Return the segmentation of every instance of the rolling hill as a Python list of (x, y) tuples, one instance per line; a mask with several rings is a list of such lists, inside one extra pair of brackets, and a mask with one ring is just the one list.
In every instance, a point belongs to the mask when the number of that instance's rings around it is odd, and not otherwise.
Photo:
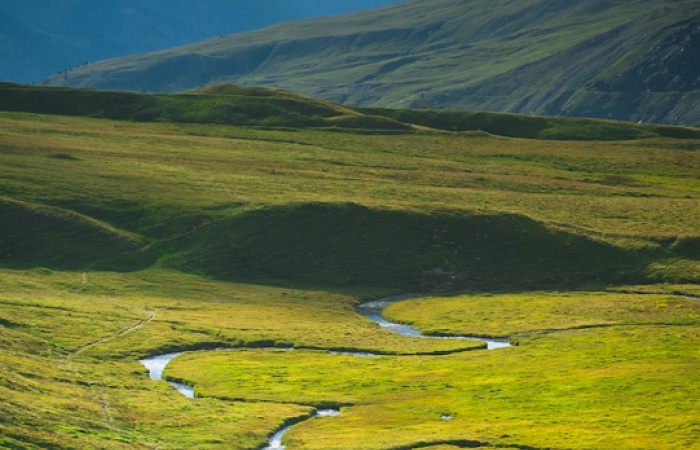
[(614, 1), (588, 0), (577, 2), (546, 0), (492, 1), (488, 0), (437, 0), (433, 1), (411, 1), (375, 10), (335, 17), (299, 21), (153, 53), (124, 57), (87, 65), (39, 81), (43, 85), (160, 92), (189, 90), (220, 83), (277, 87), (345, 104), (386, 107), (407, 107), (422, 96), (424, 105), (442, 109), (480, 109), (531, 114), (577, 116), (688, 125), (700, 125), (700, 67), (695, 56), (700, 50), (700, 6), (696, 1), (653, 0)]
[[(156, 261), (193, 273), (204, 273), (223, 279), (346, 287), (365, 284), (402, 289), (479, 289), (510, 286), (577, 285), (592, 280), (646, 280), (654, 263), (676, 257), (685, 264), (697, 256), (697, 231), (692, 215), (696, 187), (688, 178), (697, 173), (696, 143), (700, 136), (698, 129), (586, 119), (546, 118), (509, 114), (368, 109), (360, 111), (284, 91), (223, 85), (177, 94), (147, 94), (30, 86), (0, 83), (0, 107), (7, 122), (0, 137), (6, 168), (2, 185), (0, 265), (28, 267), (139, 269)], [(655, 203), (663, 218), (649, 219), (648, 205)], [(623, 234), (616, 228), (638, 223), (640, 230)], [(32, 114), (39, 116), (41, 132), (31, 131)], [(58, 124), (73, 115), (67, 136)], [(603, 214), (588, 204), (603, 201)], [(669, 227), (649, 222), (678, 222)], [(614, 226), (607, 215), (622, 221)], [(655, 248), (650, 254), (638, 248)]]
[(637, 124), (604, 120), (542, 117), (537, 116), (483, 112), (384, 109), (380, 108), (350, 108), (286, 91), (268, 88), (250, 88), (227, 85), (217, 85), (183, 93), (157, 94), (66, 88), (39, 87), (10, 83), (0, 83), (0, 110), (35, 113), (77, 116), (146, 122), (165, 122), (265, 127), (321, 128), (329, 129), (386, 132), (391, 131), (426, 130), (451, 132), (478, 131), (501, 136), (549, 140), (624, 140), (655, 137), (671, 137), (681, 139), (700, 139), (700, 131), (696, 128), (661, 125)]

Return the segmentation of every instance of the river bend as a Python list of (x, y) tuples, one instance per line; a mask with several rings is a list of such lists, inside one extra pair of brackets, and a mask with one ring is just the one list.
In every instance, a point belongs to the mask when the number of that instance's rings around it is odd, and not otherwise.
[[(356, 311), (361, 315), (376, 323), (381, 327), (407, 337), (413, 337), (437, 339), (473, 340), (486, 342), (488, 350), (502, 348), (511, 346), (508, 340), (503, 340), (462, 336), (434, 336), (424, 335), (410, 325), (399, 324), (388, 321), (382, 315), (382, 311), (388, 306), (395, 303), (420, 297), (416, 295), (404, 295), (362, 303), (356, 307)], [(139, 360), (149, 371), (150, 378), (156, 380), (162, 380), (162, 373), (171, 360), (183, 353), (169, 353)], [(282, 445), (283, 436), (291, 429), (292, 424), (281, 429), (270, 437), (268, 445), (261, 450), (284, 450), (286, 446)], [(183, 384), (170, 382), (169, 384), (182, 394), (189, 398), (194, 398), (194, 388)], [(340, 410), (332, 409), (316, 410), (315, 417), (330, 417), (340, 414)], [(368, 352), (331, 352), (329, 353), (365, 357), (379, 356)], [(451, 416), (443, 416), (443, 420), (450, 420)]]
[(510, 347), (511, 345), (508, 339), (495, 339), (478, 337), (462, 336), (436, 336), (424, 335), (410, 325), (400, 324), (391, 322), (385, 319), (382, 315), (383, 310), (390, 305), (411, 299), (419, 298), (419, 295), (402, 295), (399, 296), (366, 302), (361, 304), (356, 307), (356, 311), (360, 314), (376, 323), (383, 328), (408, 337), (414, 337), (436, 339), (467, 340), (478, 341), (482, 341), (486, 343), (489, 350), (501, 348)]

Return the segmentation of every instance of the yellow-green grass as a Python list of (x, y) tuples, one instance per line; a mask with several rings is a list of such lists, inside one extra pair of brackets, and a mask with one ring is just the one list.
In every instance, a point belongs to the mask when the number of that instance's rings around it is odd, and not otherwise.
[(533, 292), (520, 294), (496, 295), (458, 295), (447, 297), (429, 297), (403, 302), (389, 306), (384, 313), (387, 318), (396, 322), (410, 323), (423, 333), (436, 335), (447, 334), (507, 337), (535, 331), (577, 329), (609, 326), (659, 324), (698, 325), (700, 321), (700, 302), (679, 296), (622, 294), (594, 292), (562, 293)]
[[(228, 402), (209, 402), (191, 401), (175, 393), (169, 386), (148, 379), (145, 369), (133, 358), (110, 362), (87, 356), (102, 347), (148, 327), (148, 296), (87, 292), (97, 290), (99, 275), (86, 278), (78, 273), (52, 273), (46, 270), (24, 272), (2, 270), (0, 274), (0, 344), (3, 350), (0, 354), (0, 394), (3, 400), (0, 410), (0, 447), (29, 449), (42, 448), (94, 448), (115, 449), (138, 448), (220, 448), (225, 442), (226, 448), (247, 449), (259, 447), (265, 441), (267, 434), (281, 422), (291, 417), (309, 414), (309, 409), (293, 405), (245, 405)], [(107, 273), (104, 278), (111, 282), (109, 289), (124, 284), (127, 293), (129, 280), (122, 277), (110, 278)]]
[(0, 447), (29, 449), (50, 448), (151, 449), (155, 447), (177, 449), (204, 448), (220, 448), (251, 449), (261, 445), (269, 432), (280, 422), (290, 417), (308, 414), (308, 408), (291, 405), (252, 405), (213, 401), (192, 401), (174, 392), (169, 386), (148, 380), (136, 362), (110, 364), (93, 361), (67, 361), (60, 357), (41, 357), (22, 353), (24, 342), (13, 341), (13, 346), (5, 348), (8, 336), (3, 328), (2, 333), (3, 351), (0, 357), (3, 373), (0, 377), (0, 390), (3, 400), (0, 409), (3, 419), (0, 425)]
[[(162, 215), (175, 206), (209, 214), (237, 206), (317, 201), (347, 201), (381, 207), (458, 209), (520, 213), (549, 223), (595, 233), (605, 238), (696, 235), (697, 201), (700, 185), (696, 176), (700, 167), (696, 141), (665, 139), (617, 142), (571, 142), (507, 139), (467, 134), (434, 134), (368, 135), (314, 131), (279, 131), (199, 125), (138, 124), (110, 121), (22, 114), (0, 113), (0, 141), (4, 170), (2, 187), (4, 193), (29, 201), (59, 203), (110, 215), (104, 208), (114, 205), (113, 220), (119, 219), (119, 205), (142, 211), (148, 206), (158, 206)], [(66, 153), (76, 159), (55, 157)]]
[(154, 270), (129, 274), (100, 272), (82, 273), (54, 272), (42, 269), (27, 271), (0, 271), (0, 280), (7, 289), (0, 293), (0, 318), (13, 329), (30, 330), (33, 336), (49, 339), (58, 350), (68, 353), (79, 351), (81, 355), (102, 358), (138, 357), (178, 350), (228, 346), (262, 346), (301, 347), (405, 354), (464, 351), (481, 347), (481, 343), (427, 340), (417, 338), (407, 339), (381, 328), (353, 311), (359, 297), (320, 291), (298, 290), (221, 282), (165, 270)]
[[(634, 323), (640, 308), (683, 310), (679, 313), (649, 312), (645, 325), (618, 325), (532, 334), (518, 339), (519, 346), (493, 351), (461, 353), (448, 356), (386, 356), (371, 358), (332, 355), (315, 351), (243, 350), (186, 355), (174, 361), (166, 374), (195, 383), (198, 396), (325, 405), (334, 403), (345, 405), (340, 416), (306, 422), (290, 430), (286, 441), (289, 449), (348, 449), (421, 448), (433, 444), (487, 445), (535, 448), (617, 449), (659, 449), (692, 448), (699, 444), (697, 432), (700, 422), (696, 407), (700, 385), (699, 371), (700, 303), (681, 301), (673, 298), (631, 294), (623, 295), (597, 294), (610, 297), (603, 303), (578, 295), (591, 315), (625, 317)], [(571, 309), (571, 299), (561, 295), (547, 298), (527, 308), (545, 330), (554, 328), (562, 322), (555, 314), (548, 324), (546, 318), (553, 305)], [(505, 328), (532, 332), (531, 326), (521, 323), (517, 315), (499, 317)], [(479, 321), (483, 309), (490, 310), (486, 302), (477, 302), (464, 315)], [(417, 301), (413, 301), (429, 317), (432, 310)]]
[[(358, 348), (403, 352), (454, 349), (449, 341), (411, 340), (392, 336), (352, 312), (357, 296), (226, 283), (159, 269), (133, 274), (2, 270), (0, 313), (3, 348), (3, 418), (3, 446), (34, 449), (51, 444), (61, 448), (95, 447), (104, 448), (259, 448), (267, 435), (291, 418), (309, 416), (310, 408), (290, 403), (320, 406), (350, 404), (338, 418), (317, 419), (296, 426), (289, 434), (290, 448), (397, 448), (423, 442), (500, 442), (548, 447), (574, 432), (582, 448), (643, 448), (639, 442), (657, 449), (689, 444), (696, 421), (693, 416), (697, 389), (697, 314), (700, 304), (668, 296), (625, 294), (551, 295), (529, 306), (533, 317), (551, 317), (551, 323), (541, 322), (542, 329), (554, 329), (560, 318), (548, 315), (555, 300), (570, 309), (573, 297), (591, 317), (629, 318), (648, 313), (647, 325), (600, 328), (518, 338), (520, 346), (492, 352), (478, 351), (439, 356), (386, 356), (366, 358), (332, 355), (320, 350), (236, 350), (187, 354), (175, 359), (165, 375), (195, 383), (199, 398), (189, 402), (164, 384), (149, 380), (135, 357), (158, 351), (267, 342), (335, 348)], [(493, 311), (485, 297), (468, 311), (474, 319)], [(575, 412), (565, 400), (573, 392), (591, 392)], [(513, 316), (503, 315), (504, 328), (531, 331)], [(615, 412), (601, 422), (579, 424), (577, 417)], [(637, 386), (621, 411), (617, 389)], [(653, 427), (627, 409), (652, 410)], [(626, 429), (603, 434), (603, 424)], [(455, 416), (450, 422), (439, 418), (442, 413)], [(685, 291), (688, 286), (658, 288)], [(645, 388), (652, 392), (648, 400), (640, 392)], [(210, 398), (244, 399), (244, 403)], [(430, 318), (432, 309), (424, 307), (423, 313)], [(651, 409), (651, 401), (665, 406)], [(605, 439), (614, 444), (600, 446)]]
[[(239, 281), (346, 288), (372, 275), (372, 287), (415, 289), (408, 279), (432, 289), (491, 289), (498, 285), (515, 287), (552, 286), (552, 280), (535, 279), (527, 272), (499, 278), (494, 270), (469, 280), (470, 267), (463, 261), (452, 261), (469, 241), (472, 248), (488, 248), (498, 263), (526, 267), (517, 255), (538, 254), (521, 242), (501, 248), (509, 254), (500, 255), (482, 242), (494, 219), (514, 237), (522, 222), (510, 226), (511, 217), (526, 216), (541, 233), (529, 243), (544, 250), (565, 250), (567, 242), (576, 242), (568, 256), (540, 254), (549, 266), (530, 265), (540, 278), (549, 274), (567, 287), (583, 284), (583, 278), (595, 283), (656, 281), (697, 282), (700, 214), (697, 141), (662, 138), (615, 142), (543, 141), (499, 138), (477, 133), (437, 133), (367, 134), (310, 130), (271, 130), (188, 124), (145, 124), (0, 112), (0, 156), (4, 168), (0, 190), (10, 203), (17, 200), (36, 205), (51, 205), (82, 214), (149, 242), (148, 251), (159, 251), (162, 264)], [(310, 247), (319, 240), (295, 239), (292, 229), (327, 235), (337, 234), (338, 229), (309, 228), (306, 220), (318, 221), (321, 214), (308, 217), (301, 214), (285, 228), (270, 229), (257, 242), (271, 242), (270, 235), (296, 244), (295, 255), (312, 259), (297, 262), (279, 257), (247, 263), (248, 273), (229, 263), (242, 263), (236, 236), (250, 232), (262, 209), (277, 218), (287, 214), (280, 207), (296, 208), (312, 202), (335, 205), (349, 202), (369, 207), (375, 227), (363, 244), (363, 223), (349, 223), (355, 235), (340, 235), (348, 247), (364, 254), (373, 249), (395, 255), (406, 243), (384, 239), (398, 219), (410, 228), (393, 234), (416, 245), (408, 250), (415, 274), (391, 263), (381, 266), (381, 255), (375, 254), (371, 268), (347, 276), (335, 267), (330, 275), (314, 271), (298, 272), (318, 260)], [(600, 266), (588, 273), (566, 267), (562, 274), (555, 271), (563, 259), (578, 267)], [(318, 209), (345, 221), (341, 213), (357, 218), (349, 208)], [(256, 259), (268, 253), (268, 247), (245, 248)], [(480, 226), (458, 224), (465, 217), (482, 217)], [(538, 241), (557, 232), (556, 245)], [(218, 246), (218, 237), (225, 235), (230, 247)], [(429, 262), (418, 261), (417, 254), (427, 255)], [(357, 256), (349, 255), (357, 266), (363, 266)], [(481, 262), (475, 269), (492, 267)], [(436, 224), (430, 236), (428, 225)]]
[(456, 342), (401, 338), (354, 313), (353, 304), (359, 301), (357, 297), (324, 292), (295, 290), (218, 282), (171, 271), (157, 270), (127, 274), (103, 272), (57, 272), (46, 269), (18, 270), (2, 269), (0, 275), (0, 343), (2, 347), (0, 385), (3, 397), (0, 446), (7, 448), (84, 448), (212, 448), (252, 449), (261, 447), (268, 435), (288, 419), (311, 416), (310, 407), (288, 404), (271, 405), (186, 399), (164, 383), (152, 381), (136, 358), (161, 352), (207, 347), (292, 345), (334, 349), (356, 349), (395, 353), (422, 353), (464, 351), (482, 346), (476, 342)]

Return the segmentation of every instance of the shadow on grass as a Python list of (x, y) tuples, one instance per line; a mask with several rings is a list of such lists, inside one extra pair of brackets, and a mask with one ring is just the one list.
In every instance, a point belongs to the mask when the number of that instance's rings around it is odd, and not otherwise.
[(145, 268), (153, 264), (157, 258), (156, 253), (139, 237), (113, 228), (106, 224), (67, 210), (5, 199), (0, 199), (0, 267), (19, 269), (41, 267), (58, 270), (106, 270), (129, 271)]
[(459, 212), (440, 212), (428, 213), (374, 209), (354, 204), (320, 204), (312, 203), (262, 209), (213, 222), (194, 233), (172, 243), (175, 256), (169, 263), (181, 269), (195, 271), (226, 280), (267, 283), (296, 287), (311, 286), (334, 288), (370, 287), (410, 292), (564, 288), (638, 282), (644, 282), (643, 271), (647, 264), (642, 256), (583, 236), (548, 229), (542, 224), (522, 216), (509, 214), (475, 215)]

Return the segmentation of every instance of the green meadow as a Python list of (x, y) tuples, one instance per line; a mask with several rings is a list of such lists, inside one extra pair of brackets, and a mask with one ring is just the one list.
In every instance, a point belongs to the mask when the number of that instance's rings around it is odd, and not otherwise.
[[(71, 91), (32, 91), (32, 103), (1, 93), (0, 133), (0, 447), (11, 449), (260, 449), (282, 425), (297, 423), (283, 438), (288, 449), (661, 449), (700, 448), (700, 352), (700, 301), (700, 282), (700, 136), (692, 129), (505, 115), (350, 110), (284, 93), (219, 88), (195, 94), (151, 97)], [(359, 302), (405, 293), (424, 296), (388, 307), (384, 316), (432, 335), (508, 337), (514, 346), (488, 352), (480, 342), (403, 337), (383, 329), (354, 311)], [(166, 368), (165, 377), (195, 386), (196, 399), (187, 399), (163, 382), (150, 380), (139, 358), (186, 351)], [(315, 408), (340, 407), (339, 416), (313, 418)], [(339, 356), (328, 351), (371, 352), (375, 357)], [(132, 103), (150, 114), (133, 117)], [(261, 107), (240, 120), (252, 103)], [(300, 122), (303, 111), (318, 118)]]

